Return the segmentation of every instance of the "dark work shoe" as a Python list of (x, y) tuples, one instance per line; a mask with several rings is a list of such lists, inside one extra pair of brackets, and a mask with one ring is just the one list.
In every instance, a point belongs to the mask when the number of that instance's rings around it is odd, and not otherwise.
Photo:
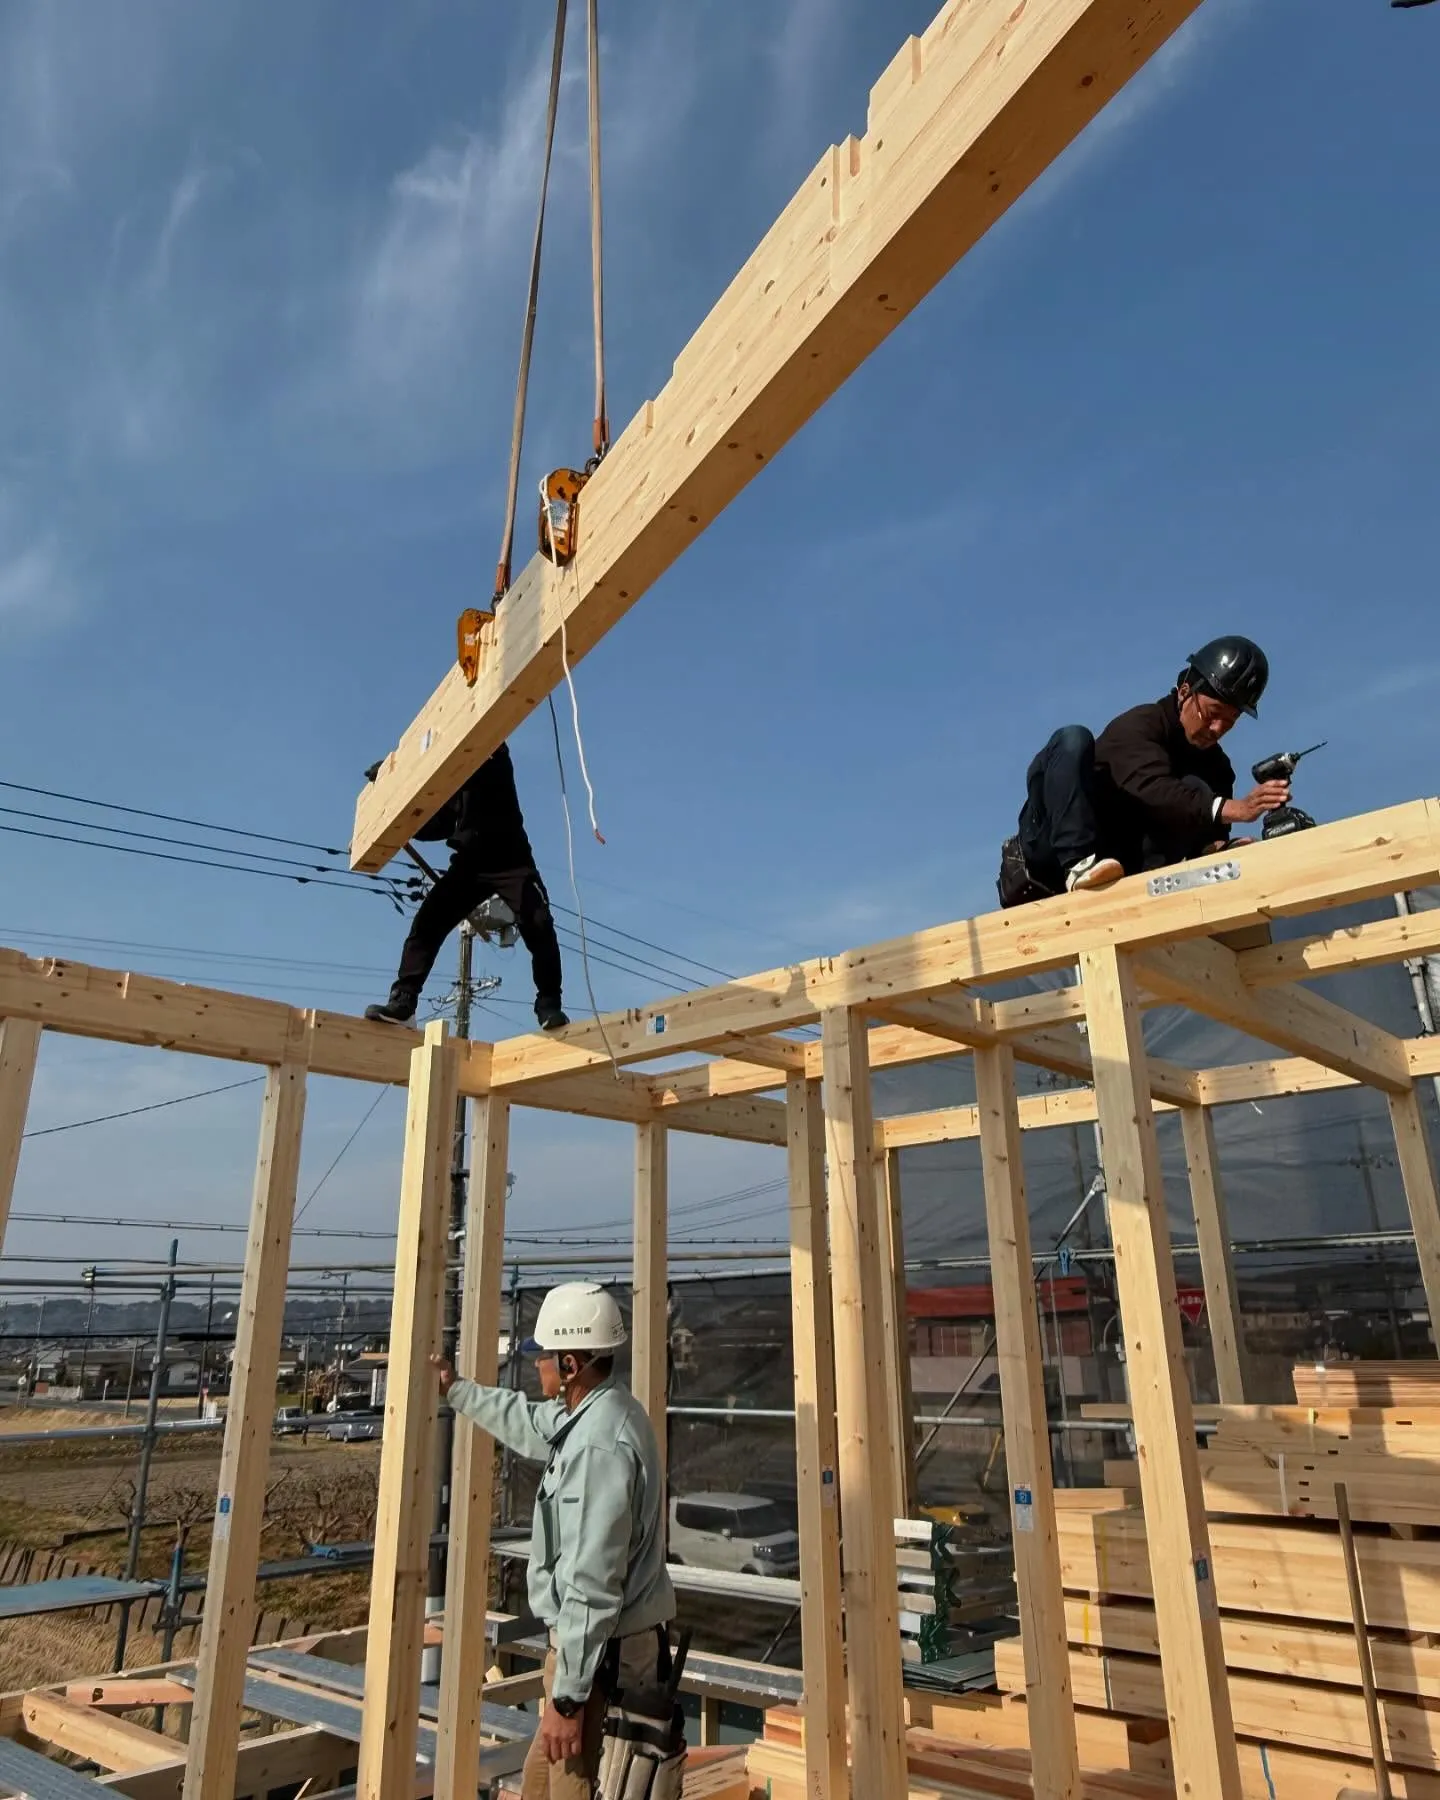
[(364, 1014), (365, 1020), (408, 1026), (414, 1023), (419, 995), (413, 990), (396, 983), (392, 988), (387, 1002), (367, 1007)]
[(558, 998), (538, 997), (535, 1004), (535, 1012), (540, 1031), (557, 1031), (569, 1025), (569, 1018), (562, 1009)]

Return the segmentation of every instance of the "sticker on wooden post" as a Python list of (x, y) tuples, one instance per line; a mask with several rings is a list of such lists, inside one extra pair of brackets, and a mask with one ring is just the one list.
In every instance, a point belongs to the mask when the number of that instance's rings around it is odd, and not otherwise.
[(229, 1538), (232, 1518), (233, 1498), (228, 1492), (218, 1495), (212, 1533), (212, 1541), (223, 1541)]
[(1030, 1533), (1034, 1531), (1034, 1515), (1033, 1492), (1029, 1486), (1017, 1486), (1013, 1491), (1013, 1503), (1014, 1529), (1018, 1532)]

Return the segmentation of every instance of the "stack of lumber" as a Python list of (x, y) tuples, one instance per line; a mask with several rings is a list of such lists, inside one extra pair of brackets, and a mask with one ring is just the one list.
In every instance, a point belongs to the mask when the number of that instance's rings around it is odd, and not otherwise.
[[(977, 1747), (957, 1726), (954, 1737), (946, 1734), (953, 1720), (976, 1706), (972, 1698), (934, 1697), (935, 1717), (928, 1729), (912, 1725), (907, 1734), (909, 1781), (908, 1800), (1031, 1800), (1034, 1794), (1027, 1742), (1007, 1748)], [(750, 1781), (772, 1800), (806, 1800), (803, 1713), (787, 1707), (767, 1711), (763, 1738), (750, 1747), (747, 1763)], [(1174, 1789), (1167, 1781), (1120, 1769), (1086, 1771), (1081, 1786), (1081, 1800), (1174, 1800)], [(902, 1800), (901, 1796), (886, 1796), (883, 1800)], [(1002, 1703), (990, 1700), (992, 1710)]]
[(1012, 1629), (1005, 1616), (1015, 1605), (1013, 1566), (1008, 1547), (981, 1540), (970, 1528), (921, 1518), (895, 1520), (897, 1574), (902, 1656), (908, 1663), (931, 1664), (990, 1640), (998, 1629)]
[[(1201, 1452), (1216, 1591), (1246, 1792), (1268, 1800), (1332, 1800), (1342, 1786), (1374, 1787), (1345, 1568), (1335, 1517), (1334, 1483), (1344, 1481), (1350, 1501), (1386, 1745), (1397, 1791), (1415, 1800), (1440, 1800), (1440, 1410), (1434, 1408), (1222, 1408), (1209, 1450)], [(1108, 1490), (1057, 1493), (1057, 1519), (1073, 1699), (1077, 1706), (1130, 1717), (1163, 1719), (1165, 1709), (1144, 1524), (1131, 1466), (1107, 1464)], [(996, 1646), (996, 1684), (1006, 1692), (1024, 1691), (1024, 1669), (1018, 1640)], [(1364, 1365), (1344, 1365), (1357, 1393), (1375, 1392)]]
[(1292, 1376), (1297, 1404), (1314, 1408), (1440, 1408), (1440, 1361), (1415, 1359), (1400, 1361), (1372, 1361), (1329, 1364), (1298, 1364)]

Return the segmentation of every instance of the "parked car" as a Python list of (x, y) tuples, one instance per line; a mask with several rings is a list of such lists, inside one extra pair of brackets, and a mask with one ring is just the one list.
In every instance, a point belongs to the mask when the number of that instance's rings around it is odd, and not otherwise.
[(282, 1407), (276, 1412), (273, 1429), (276, 1435), (295, 1435), (303, 1433), (309, 1429), (309, 1422), (313, 1416), (301, 1407)]
[(673, 1497), (670, 1508), (670, 1561), (741, 1573), (795, 1576), (799, 1568), (799, 1537), (774, 1501), (743, 1493), (709, 1492)]
[(383, 1432), (384, 1407), (365, 1407), (330, 1415), (325, 1426), (326, 1435), (329, 1440), (339, 1442), (359, 1442), (380, 1440)]

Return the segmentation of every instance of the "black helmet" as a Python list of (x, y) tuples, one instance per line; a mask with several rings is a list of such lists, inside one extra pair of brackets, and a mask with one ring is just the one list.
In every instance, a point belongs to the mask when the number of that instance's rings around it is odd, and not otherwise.
[(1190, 656), (1180, 680), (1206, 692), (1228, 705), (1235, 706), (1253, 718), (1268, 681), (1268, 660), (1258, 645), (1244, 636), (1223, 636), (1210, 641)]

